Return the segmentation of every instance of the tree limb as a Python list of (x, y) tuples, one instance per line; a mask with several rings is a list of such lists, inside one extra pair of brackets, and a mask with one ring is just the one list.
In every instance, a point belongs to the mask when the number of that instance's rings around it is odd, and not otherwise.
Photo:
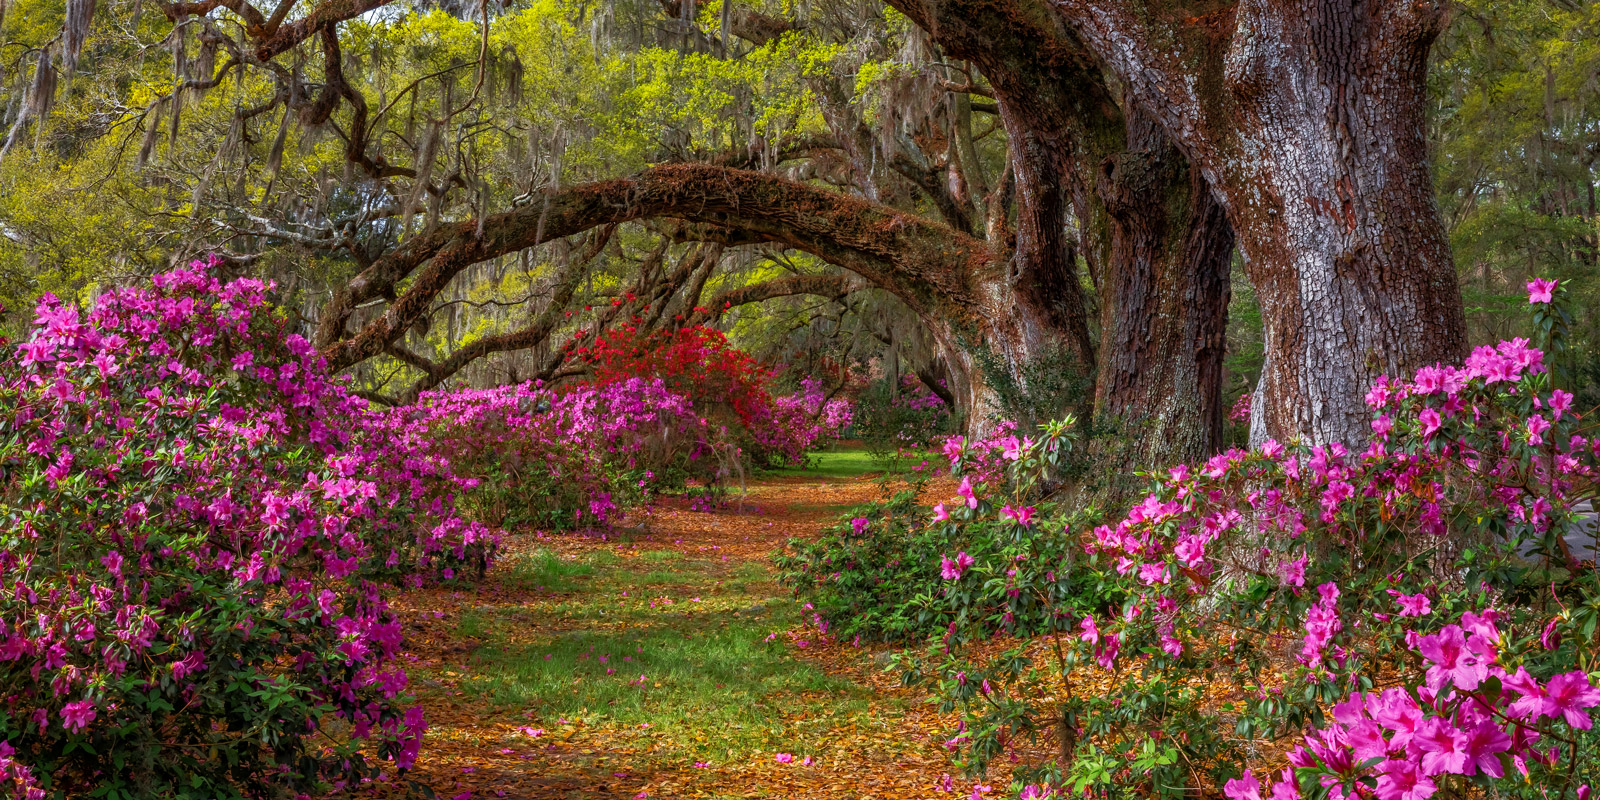
[[(658, 166), (630, 177), (544, 191), (544, 199), (482, 220), (467, 220), (442, 226), (413, 238), (374, 261), (329, 301), (318, 327), (317, 344), (333, 369), (341, 370), (381, 352), (427, 310), (432, 300), (454, 276), (474, 263), (602, 225), (662, 216), (749, 231), (852, 269), (873, 284), (892, 291), (920, 314), (937, 308), (956, 324), (976, 323), (984, 319), (972, 280), (979, 271), (997, 268), (992, 252), (980, 241), (941, 224), (874, 203), (766, 174), (694, 164)], [(344, 325), (354, 307), (389, 291), (409, 276), (413, 281), (389, 308), (352, 338), (341, 341)]]
[(781, 297), (800, 295), (811, 295), (830, 300), (842, 300), (853, 292), (868, 288), (860, 279), (845, 275), (791, 275), (724, 291), (715, 296), (690, 318), (688, 324), (697, 325), (717, 321), (725, 311), (735, 307)]

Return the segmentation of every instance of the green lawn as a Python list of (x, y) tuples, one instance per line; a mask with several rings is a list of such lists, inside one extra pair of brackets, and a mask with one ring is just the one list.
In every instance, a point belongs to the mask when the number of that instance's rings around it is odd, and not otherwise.
[[(674, 551), (653, 551), (626, 560), (604, 551), (578, 558), (537, 551), (507, 566), (517, 583), (567, 593), (534, 610), (519, 605), (481, 606), (457, 618), (457, 634), (483, 642), (472, 656), (471, 673), (458, 687), (495, 707), (530, 711), (533, 725), (550, 726), (565, 718), (612, 729), (628, 729), (671, 740), (680, 757), (720, 761), (788, 745), (870, 713), (867, 690), (796, 658), (794, 646), (782, 637), (768, 642), (771, 633), (798, 627), (803, 610), (776, 588), (765, 565), (745, 563), (730, 571), (727, 564), (696, 559)], [(559, 620), (559, 630), (547, 636), (526, 636), (530, 610), (537, 619)]]
[(810, 454), (807, 465), (803, 468), (786, 468), (780, 472), (791, 474), (801, 474), (820, 477), (839, 478), (856, 477), (883, 471), (883, 464), (872, 458), (867, 451), (860, 449), (843, 450)]
[[(878, 475), (884, 472), (886, 465), (884, 461), (874, 458), (864, 449), (851, 448), (810, 454), (806, 467), (788, 467), (775, 471), (779, 474), (806, 475), (827, 478), (847, 478)], [(943, 457), (936, 453), (929, 452), (921, 456), (934, 464), (943, 465)], [(907, 470), (917, 462), (907, 459), (903, 459), (891, 466), (899, 470)]]

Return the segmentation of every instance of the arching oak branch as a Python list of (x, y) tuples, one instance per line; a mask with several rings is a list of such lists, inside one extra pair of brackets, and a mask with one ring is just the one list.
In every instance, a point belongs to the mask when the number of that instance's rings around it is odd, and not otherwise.
[(793, 275), (748, 285), (720, 293), (714, 297), (691, 318), (690, 324), (702, 324), (716, 320), (729, 309), (736, 307), (786, 296), (809, 295), (834, 300), (841, 300), (854, 292), (867, 288), (862, 280), (846, 275)]
[[(446, 225), (408, 241), (371, 263), (327, 304), (316, 341), (333, 369), (344, 369), (381, 352), (429, 309), (432, 300), (457, 274), (473, 264), (605, 224), (664, 217), (746, 231), (849, 268), (874, 285), (891, 291), (918, 313), (937, 313), (958, 324), (977, 324), (985, 319), (974, 280), (998, 264), (984, 243), (941, 224), (860, 199), (766, 174), (697, 164), (659, 166), (628, 177), (545, 192), (523, 207), (480, 220), (468, 220)], [(384, 312), (349, 339), (342, 339), (349, 314), (357, 305), (393, 292), (396, 284), (410, 277), (410, 285)]]

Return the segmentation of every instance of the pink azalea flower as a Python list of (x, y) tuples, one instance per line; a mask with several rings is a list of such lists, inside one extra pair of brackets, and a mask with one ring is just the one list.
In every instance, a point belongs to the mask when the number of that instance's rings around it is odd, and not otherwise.
[(950, 516), (944, 503), (939, 503), (934, 508), (934, 520), (938, 522), (947, 521), (950, 517)]
[(96, 718), (97, 714), (94, 702), (87, 700), (65, 704), (60, 714), (64, 728), (71, 732), (76, 733), (82, 730)]
[(1008, 504), (1002, 508), (1001, 515), (1006, 518), (1014, 520), (1021, 526), (1026, 527), (1030, 525), (1037, 509), (1031, 506), (1021, 507), (1014, 507)]
[(1552, 618), (1547, 624), (1542, 633), (1540, 639), (1541, 645), (1547, 650), (1552, 650), (1560, 646), (1561, 636), (1559, 625), (1559, 618)]
[(858, 517), (851, 520), (852, 529), (855, 535), (860, 536), (864, 534), (868, 526), (869, 522), (867, 519)]
[(1120, 649), (1120, 635), (1116, 635), (1105, 638), (1097, 653), (1097, 663), (1104, 669), (1109, 670), (1113, 669)]
[(1488, 670), (1469, 649), (1461, 628), (1456, 625), (1447, 625), (1437, 634), (1417, 638), (1417, 650), (1432, 664), (1425, 675), (1429, 688), (1436, 690), (1449, 680), (1457, 689), (1470, 690), (1475, 688), (1488, 676)]
[(1389, 748), (1388, 742), (1384, 739), (1379, 723), (1369, 719), (1364, 719), (1351, 726), (1346, 732), (1346, 740), (1351, 746), (1355, 757), (1361, 761), (1386, 755)]
[(1186, 534), (1180, 537), (1173, 551), (1176, 558), (1185, 565), (1191, 567), (1198, 567), (1205, 560), (1205, 539), (1197, 534)]
[(1093, 645), (1097, 645), (1100, 639), (1100, 633), (1093, 617), (1089, 616), (1085, 616), (1080, 623), (1080, 629), (1084, 632), (1080, 634), (1080, 639)]
[(1167, 564), (1159, 563), (1143, 563), (1139, 569), (1140, 580), (1148, 585), (1163, 584), (1167, 582)]
[(1387, 414), (1379, 414), (1371, 423), (1371, 429), (1380, 439), (1386, 439), (1393, 426), (1393, 422)]
[(963, 551), (953, 560), (946, 556), (941, 559), (941, 576), (946, 580), (956, 580), (960, 578), (966, 569), (974, 563), (974, 559)]
[(1248, 768), (1240, 778), (1227, 781), (1224, 786), (1224, 795), (1231, 800), (1261, 800), (1260, 793), (1260, 785), (1258, 780)]
[(1432, 776), (1443, 774), (1464, 774), (1467, 761), (1466, 746), (1468, 737), (1441, 718), (1428, 718), (1419, 729), (1413, 741), (1422, 753), (1420, 764), (1425, 775)]
[(1542, 434), (1550, 428), (1551, 424), (1541, 415), (1534, 415), (1527, 420), (1527, 428), (1529, 435), (1529, 443), (1536, 446), (1544, 443), (1543, 442)]
[(1550, 398), (1548, 404), (1554, 417), (1558, 419), (1568, 411), (1572, 406), (1574, 396), (1569, 392), (1559, 389), (1555, 389)]
[(1002, 456), (1008, 460), (1015, 461), (1020, 459), (1024, 445), (1015, 435), (1002, 440)]
[(1377, 696), (1372, 712), (1374, 720), (1393, 734), (1390, 740), (1390, 746), (1396, 748), (1407, 747), (1422, 722), (1423, 715), (1419, 705), (1409, 693), (1402, 689), (1389, 689)]
[(957, 494), (966, 499), (967, 507), (975, 509), (978, 504), (971, 482), (970, 476), (964, 476), (961, 483), (957, 489)]
[(1425, 615), (1431, 612), (1431, 602), (1424, 592), (1413, 595), (1405, 595), (1390, 589), (1400, 608), (1399, 616), (1406, 617), (1417, 617)]
[(1503, 674), (1501, 678), (1504, 687), (1517, 693), (1521, 696), (1511, 703), (1507, 710), (1511, 716), (1524, 720), (1532, 720), (1542, 712), (1546, 695), (1544, 688), (1527, 671), (1525, 667), (1519, 666), (1515, 673)]
[(1307, 557), (1303, 556), (1295, 561), (1286, 562), (1280, 566), (1280, 574), (1283, 584), (1288, 586), (1303, 587), (1305, 583), (1305, 572), (1308, 561)]
[(1418, 414), (1418, 419), (1422, 426), (1424, 438), (1430, 438), (1434, 433), (1438, 431), (1442, 424), (1442, 418), (1437, 410), (1430, 408), (1425, 408)]
[(1300, 800), (1301, 796), (1296, 777), (1291, 769), (1285, 768), (1282, 773), (1280, 779), (1273, 782), (1271, 800)]
[(959, 459), (964, 441), (963, 436), (955, 435), (946, 439), (942, 448), (943, 453), (949, 461), (954, 462)]
[(1549, 717), (1561, 716), (1573, 729), (1588, 730), (1593, 726), (1588, 714), (1583, 710), (1600, 704), (1600, 690), (1593, 686), (1583, 671), (1573, 671), (1552, 677), (1546, 685), (1541, 714)]
[(1375, 793), (1380, 800), (1425, 800), (1433, 795), (1438, 789), (1432, 780), (1424, 776), (1415, 763), (1404, 760), (1392, 759), (1381, 763), (1380, 768), (1384, 771), (1379, 775)]
[(1554, 279), (1537, 278), (1525, 284), (1529, 294), (1528, 303), (1533, 304), (1547, 304), (1553, 301), (1553, 292), (1558, 284)]
[(1510, 750), (1512, 743), (1511, 737), (1494, 724), (1482, 722), (1467, 733), (1465, 745), (1466, 762), (1464, 775), (1474, 775), (1480, 770), (1487, 775), (1497, 778), (1504, 777), (1503, 767), (1499, 754)]
[(775, 760), (779, 763), (783, 763), (785, 764), (792, 763), (794, 759), (793, 755), (788, 753), (777, 753), (775, 756)]

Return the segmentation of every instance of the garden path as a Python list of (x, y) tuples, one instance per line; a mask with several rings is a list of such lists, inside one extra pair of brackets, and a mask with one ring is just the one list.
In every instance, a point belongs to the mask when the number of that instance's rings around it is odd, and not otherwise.
[(710, 512), (696, 511), (684, 500), (668, 499), (643, 520), (603, 534), (512, 534), (505, 555), (478, 587), (438, 588), (403, 593), (394, 603), (406, 626), (411, 684), (431, 723), (417, 768), (402, 779), (386, 775), (353, 796), (403, 798), (413, 780), (444, 798), (884, 798), (967, 797), (975, 784), (957, 780), (954, 795), (935, 790), (950, 768), (942, 743), (953, 724), (883, 670), (888, 651), (823, 638), (805, 609), (776, 583), (771, 557), (790, 537), (814, 535), (850, 506), (876, 499), (881, 491), (857, 461), (840, 460), (824, 471), (776, 473), (751, 482), (745, 503)]

